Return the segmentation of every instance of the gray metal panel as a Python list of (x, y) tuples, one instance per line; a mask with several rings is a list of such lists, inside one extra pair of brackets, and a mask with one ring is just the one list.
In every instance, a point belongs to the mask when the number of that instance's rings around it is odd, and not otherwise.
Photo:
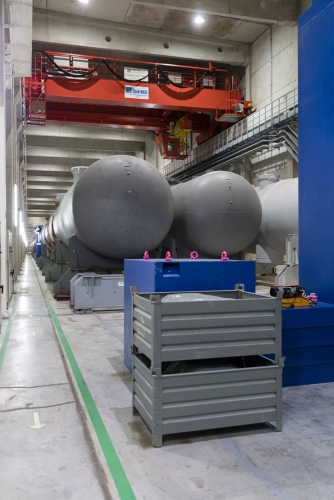
[(134, 405), (140, 414), (140, 415), (147, 425), (152, 432), (154, 426), (152, 416), (147, 410), (140, 399), (136, 394), (134, 397)]
[(233, 326), (261, 326), (275, 323), (275, 317), (273, 313), (261, 313), (257, 314), (245, 313), (220, 313), (218, 307), (213, 311), (194, 311), (194, 305), (192, 312), (186, 310), (182, 313), (175, 313), (174, 317), (163, 316), (162, 321), (162, 328), (167, 330), (174, 329), (184, 329), (185, 327), (194, 328), (208, 327)]
[(89, 312), (95, 309), (124, 309), (124, 275), (101, 275), (94, 273), (78, 273), (78, 275), (72, 280), (70, 285), (72, 294), (71, 301), (73, 305), (74, 312)]
[[(277, 430), (281, 430), (281, 392), (283, 357), (278, 364), (268, 359), (257, 355), (249, 359), (247, 368), (223, 369), (218, 369), (207, 371), (162, 375), (149, 368), (149, 361), (143, 357), (133, 356), (134, 370), (133, 368), (134, 392), (133, 404), (152, 431), (152, 441), (154, 446), (161, 446), (163, 435), (168, 434), (266, 422), (277, 422)], [(152, 400), (152, 389), (154, 396)]]
[(78, 279), (78, 275), (76, 275), (71, 279), (70, 284), (70, 306), (73, 307), (74, 301), (74, 285), (75, 283)]
[(150, 313), (146, 310), (142, 310), (141, 308), (135, 307), (134, 308), (133, 313), (133, 317), (138, 320), (139, 323), (141, 323), (147, 327), (150, 328), (152, 327), (152, 318)]
[(145, 354), (148, 358), (152, 358), (152, 345), (151, 343), (146, 341), (143, 337), (138, 336), (138, 338), (135, 334), (134, 339), (134, 343), (137, 349)]
[(270, 422), (276, 421), (277, 417), (275, 409), (258, 409), (258, 410), (234, 412), (226, 413), (228, 414), (208, 415), (197, 417), (180, 419), (171, 421), (167, 420), (163, 422), (163, 435), (185, 432), (223, 428), (228, 427)]
[(152, 375), (145, 365), (135, 356), (133, 356), (133, 370), (132, 374), (133, 380), (133, 408), (137, 410), (151, 431), (153, 431), (154, 425), (153, 421), (154, 409), (154, 379)]
[(210, 294), (234, 300), (210, 301), (210, 295), (207, 291), (208, 301), (198, 302), (161, 302), (161, 298), (167, 294), (134, 294), (133, 299), (133, 345), (143, 352), (151, 360), (154, 367), (158, 369), (162, 362), (190, 359), (207, 359), (217, 357), (240, 356), (275, 353), (276, 362), (281, 356), (281, 307), (280, 300), (255, 294), (238, 291), (219, 291)]
[[(277, 364), (268, 360), (270, 364), (268, 371), (268, 366), (255, 366), (251, 368), (239, 368), (227, 370), (216, 370), (201, 372), (184, 373), (180, 374), (174, 374), (163, 377), (163, 389), (179, 388), (180, 386), (179, 376), (182, 375), (182, 387), (208, 385), (220, 383), (244, 383), (248, 381), (271, 380), (276, 380), (277, 375), (276, 372)], [(256, 357), (263, 359), (262, 355)]]
[(134, 383), (135, 385), (137, 380), (141, 389), (145, 394), (147, 398), (151, 401), (154, 399), (154, 392), (153, 388), (152, 381), (150, 377), (146, 377), (144, 374), (140, 373), (140, 371), (137, 366), (136, 373), (134, 379)]
[(231, 411), (241, 411), (257, 409), (269, 410), (275, 410), (276, 406), (276, 391), (275, 393), (260, 395), (256, 394), (251, 396), (236, 397), (215, 399), (208, 401), (199, 400), (190, 402), (165, 404), (162, 409), (163, 420), (168, 419), (199, 416), (200, 415), (213, 415), (217, 413), (225, 413)]
[(269, 379), (253, 381), (244, 381), (242, 385), (239, 383), (217, 383), (209, 385), (210, 389), (208, 392), (208, 385), (195, 385), (190, 387), (184, 386), (182, 389), (178, 388), (165, 389), (163, 392), (163, 403), (171, 403), (191, 401), (196, 399), (205, 401), (206, 399), (219, 398), (223, 392), (225, 397), (244, 396), (248, 395), (253, 391), (257, 394), (274, 393), (277, 389), (277, 384), (275, 378)]
[(152, 398), (150, 398), (144, 390), (143, 391), (142, 385), (137, 382), (137, 378), (135, 378), (134, 385), (134, 392), (139, 400), (140, 400), (145, 407), (148, 413), (151, 415), (153, 414), (153, 402)]

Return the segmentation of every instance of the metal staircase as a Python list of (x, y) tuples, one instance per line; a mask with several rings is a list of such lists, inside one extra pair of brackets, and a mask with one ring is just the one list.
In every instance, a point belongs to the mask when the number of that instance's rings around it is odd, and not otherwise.
[(185, 180), (211, 169), (220, 169), (249, 156), (285, 146), (293, 157), (298, 161), (298, 131), (297, 127), (298, 111), (298, 89), (294, 89), (265, 107), (253, 113), (247, 117), (193, 150), (186, 160), (176, 160), (160, 168), (161, 173), (170, 179)]

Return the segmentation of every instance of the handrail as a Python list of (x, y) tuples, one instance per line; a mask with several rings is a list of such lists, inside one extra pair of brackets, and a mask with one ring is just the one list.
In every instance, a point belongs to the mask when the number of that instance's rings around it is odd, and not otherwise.
[(159, 168), (160, 172), (167, 177), (171, 177), (184, 171), (204, 160), (226, 151), (242, 142), (253, 139), (271, 129), (284, 124), (298, 115), (298, 89), (296, 88), (264, 107), (256, 111), (198, 147), (192, 150), (186, 160), (176, 160)]

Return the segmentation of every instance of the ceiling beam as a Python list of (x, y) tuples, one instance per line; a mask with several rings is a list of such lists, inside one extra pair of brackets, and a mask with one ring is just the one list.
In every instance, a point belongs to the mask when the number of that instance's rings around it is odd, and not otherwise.
[(66, 186), (60, 184), (58, 185), (55, 184), (51, 185), (44, 185), (28, 184), (27, 190), (28, 188), (28, 194), (29, 192), (29, 190), (48, 191), (53, 191), (57, 193), (60, 192), (67, 192), (69, 188), (70, 187), (64, 187)]
[(297, 24), (297, 20), (301, 9), (301, 0), (268, 0), (255, 2), (250, 0), (201, 0), (200, 2), (197, 0), (136, 0), (136, 4), (142, 4), (162, 8), (170, 8), (168, 9), (198, 12), (205, 14), (215, 15), (249, 21), (295, 25)]
[(55, 201), (55, 198), (49, 197), (37, 197), (29, 196), (28, 195), (27, 200), (28, 203), (33, 201), (50, 202), (50, 203)]
[[(72, 15), (41, 9), (34, 9), (33, 26), (33, 42), (42, 42), (37, 46), (43, 50), (59, 45), (64, 51), (66, 46), (74, 47), (76, 51), (84, 53), (84, 49), (94, 49), (97, 56), (103, 51), (117, 51), (138, 54), (138, 60), (143, 54), (163, 58), (167, 57), (197, 60), (242, 66), (248, 64), (250, 51), (249, 44), (224, 40), (220, 40), (150, 28), (148, 37), (148, 28)], [(105, 40), (106, 36), (112, 34), (112, 39), (110, 43)], [(168, 50), (163, 47), (165, 43), (169, 44)]]
[(143, 151), (145, 146), (145, 142), (134, 141), (112, 140), (67, 137), (51, 136), (33, 136), (27, 135), (27, 146), (36, 146), (44, 148), (61, 148), (69, 150), (79, 150), (83, 152), (91, 150), (95, 150), (107, 152), (122, 152), (122, 153), (138, 151)]
[(28, 217), (37, 216), (35, 215), (40, 216), (53, 215), (51, 214), (55, 211), (53, 210), (40, 210), (28, 209)]
[(30, 185), (29, 184), (34, 182), (53, 183), (63, 183), (71, 185), (73, 184), (73, 178), (69, 177), (49, 176), (30, 175), (28, 171), (27, 182), (28, 180), (28, 186)]
[(54, 212), (56, 207), (54, 205), (53, 207), (49, 206), (40, 206), (37, 208), (33, 207), (35, 206), (29, 206), (28, 204), (28, 212), (45, 213), (51, 212), (52, 213)]
[(66, 137), (104, 140), (133, 141), (145, 142), (147, 138), (147, 134), (146, 131), (119, 129), (114, 129), (106, 126), (102, 127), (97, 124), (90, 126), (83, 126), (85, 125), (76, 126), (64, 124), (46, 123), (45, 127), (27, 126), (26, 131), (26, 136), (39, 136)]
[(57, 200), (53, 199), (48, 202), (44, 201), (28, 201), (28, 206), (45, 207), (52, 207), (54, 208), (56, 201)]
[(54, 152), (54, 156), (52, 156), (52, 152), (50, 149), (48, 154), (46, 151), (42, 151), (37, 148), (29, 151), (30, 148), (26, 148), (28, 149), (27, 154), (28, 163), (32, 163), (37, 164), (39, 163), (43, 165), (47, 163), (51, 165), (53, 164), (58, 165), (60, 161), (64, 166), (68, 166), (68, 168), (80, 166), (84, 167), (88, 167), (97, 161), (112, 155), (98, 151), (91, 151), (89, 155), (81, 156), (79, 150), (75, 155), (75, 152), (66, 152), (66, 150), (55, 150), (58, 152)]
[(31, 172), (37, 172), (37, 171), (45, 173), (46, 172), (54, 173), (52, 174), (58, 173), (63, 174), (70, 173), (70, 175), (72, 175), (71, 171), (71, 167), (72, 166), (59, 164), (41, 163), (40, 164), (32, 163), (28, 161), (27, 166), (28, 176), (30, 171)]

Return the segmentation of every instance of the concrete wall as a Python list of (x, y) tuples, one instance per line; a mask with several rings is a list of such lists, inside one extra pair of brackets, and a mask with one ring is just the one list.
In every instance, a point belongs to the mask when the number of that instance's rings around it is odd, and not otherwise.
[(270, 153), (263, 155), (259, 156), (257, 160), (252, 162), (252, 177), (251, 181), (254, 186), (260, 185), (257, 179), (258, 175), (265, 173), (271, 173), (277, 175), (281, 180), (298, 177), (298, 164), (284, 148), (280, 150), (274, 150)]
[(292, 90), (298, 85), (297, 39), (298, 30), (297, 27), (281, 26), (274, 25), (252, 44), (251, 53), (251, 62), (249, 70), (250, 74), (250, 90), (252, 99), (256, 108), (259, 109)]
[(309, 8), (310, 8), (312, 4), (312, 0), (301, 0), (301, 12), (303, 12)]
[[(252, 44), (251, 55), (251, 63), (248, 69), (248, 73), (250, 80), (250, 97), (253, 101), (255, 108), (259, 110), (297, 87), (298, 81), (297, 39), (298, 33), (297, 27), (280, 26), (274, 25)], [(298, 165), (284, 147), (250, 159), (252, 172), (252, 184), (258, 185), (257, 176), (261, 173), (274, 173), (282, 179), (290, 178), (298, 176)]]

